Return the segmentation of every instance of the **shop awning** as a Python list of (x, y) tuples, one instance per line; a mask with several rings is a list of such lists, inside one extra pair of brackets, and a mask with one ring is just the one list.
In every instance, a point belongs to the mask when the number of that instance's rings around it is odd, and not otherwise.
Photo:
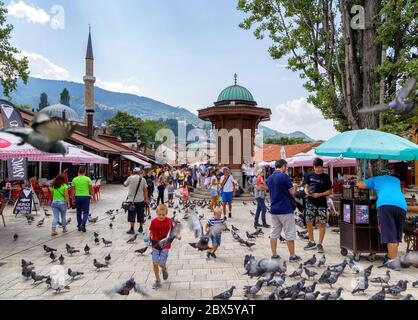
[(150, 168), (151, 166), (151, 164), (133, 155), (122, 155), (122, 157), (128, 160), (138, 164), (142, 166), (144, 166), (144, 168)]

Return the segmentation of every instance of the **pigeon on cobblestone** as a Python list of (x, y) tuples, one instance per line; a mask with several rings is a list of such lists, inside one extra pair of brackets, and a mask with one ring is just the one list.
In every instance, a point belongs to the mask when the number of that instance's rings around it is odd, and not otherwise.
[(130, 294), (131, 290), (135, 288), (135, 286), (136, 282), (135, 282), (134, 278), (132, 278), (122, 283), (117, 285), (110, 289), (106, 290), (104, 290), (104, 292), (106, 295), (113, 296), (117, 294), (124, 296), (128, 296)]
[(264, 280), (258, 280), (256, 284), (252, 286), (244, 286), (244, 293), (247, 298), (255, 296), (261, 289), (264, 282)]
[(62, 256), (62, 253), (58, 259), (61, 265), (64, 263), (64, 259), (65, 261), (63, 254)]
[(330, 269), (332, 272), (341, 273), (344, 271), (347, 265), (348, 264), (346, 259), (341, 263), (330, 267)]
[(319, 282), (314, 281), (314, 283), (310, 286), (309, 286), (302, 288), (301, 292), (302, 291), (306, 293), (311, 293), (315, 292), (316, 287), (318, 283)]
[(31, 277), (34, 282), (32, 283), (34, 284), (38, 282), (41, 282), (47, 278), (47, 276), (39, 275), (37, 275), (35, 271), (32, 271), (31, 273)]
[(15, 241), (17, 241), (19, 236), (17, 235), (19, 234), (14, 234), (13, 239)]
[(301, 277), (301, 276), (303, 272), (303, 266), (301, 263), (298, 268), (299, 269), (297, 269), (290, 275), (288, 276), (291, 278), (297, 277)]
[(348, 264), (349, 267), (352, 272), (352, 273), (356, 274), (360, 273), (360, 269), (356, 263), (354, 262), (353, 257), (350, 257)]
[(314, 301), (312, 300), (317, 300), (318, 297), (320, 293), (321, 292), (317, 291), (313, 293), (312, 292), (306, 293), (302, 293), (299, 297), (304, 299), (305, 300)]
[(127, 242), (127, 244), (131, 244), (135, 242), (137, 238), (138, 234), (136, 234), (132, 236)]
[(317, 261), (316, 255), (314, 253), (313, 257), (303, 263), (304, 266), (315, 266), (315, 265)]
[(403, 298), (399, 300), (408, 300), (408, 301), (413, 299), (413, 295), (412, 294), (408, 294)]
[(98, 237), (95, 237), (94, 241), (96, 245), (99, 245), (100, 243), (100, 241)]
[(30, 261), (26, 261), (24, 258), (23, 260), (22, 258), (21, 263), (22, 268), (25, 267), (33, 265), (34, 264)]
[(111, 255), (109, 254), (104, 258), (105, 260), (105, 262), (108, 266), (110, 263), (111, 259)]
[(313, 278), (318, 274), (317, 272), (310, 270), (309, 269), (305, 267), (304, 269), (305, 273), (308, 277), (308, 279)]
[(49, 258), (53, 261), (51, 262), (55, 262), (55, 261), (57, 258), (55, 254), (53, 253), (55, 252), (51, 252), (49, 256)]
[(233, 293), (233, 291), (237, 288), (234, 286), (233, 285), (230, 289), (213, 297), (213, 300), (228, 300), (232, 297)]
[(82, 272), (73, 271), (73, 270), (69, 268), (67, 274), (68, 272), (68, 274), (72, 279), (73, 280), (78, 277), (80, 277), (85, 274)]
[(326, 256), (324, 255), (323, 254), (322, 258), (319, 259), (318, 264), (317, 266), (320, 267), (324, 266), (326, 262)]
[(388, 271), (387, 269), (385, 276), (373, 278), (369, 281), (372, 283), (376, 283), (383, 284), (383, 283), (388, 284), (391, 278), (389, 269)]
[(22, 276), (23, 276), (28, 279), (30, 278), (32, 273), (35, 268), (33, 267), (26, 266), (22, 268)]
[(340, 298), (341, 294), (344, 289), (340, 287), (336, 290), (331, 292), (321, 293), (322, 298), (320, 299), (323, 300), (338, 300)]
[(95, 233), (93, 234), (95, 238), (98, 238), (100, 236), (97, 232), (93, 232)]
[(142, 255), (147, 251), (148, 247), (146, 247), (141, 249), (135, 250), (135, 253), (138, 253)]
[(283, 272), (279, 277), (279, 278), (276, 279), (269, 282), (268, 283), (269, 286), (282, 287), (285, 282), (286, 278), (286, 276)]
[(43, 248), (46, 253), (56, 252), (57, 250), (58, 249), (54, 249), (47, 246), (48, 245), (43, 245)]
[(107, 240), (103, 238), (102, 237), (102, 241), (106, 248), (107, 247), (112, 245), (112, 241)]
[(99, 262), (95, 259), (93, 260), (93, 264), (97, 271), (98, 269), (99, 271), (103, 268), (108, 268), (108, 265), (107, 264), (103, 264)]
[(396, 297), (398, 296), (403, 292), (407, 290), (407, 285), (409, 281), (405, 280), (399, 280), (399, 281), (396, 285), (386, 286), (382, 287), (386, 289), (386, 293)]
[(383, 287), (382, 290), (378, 292), (368, 299), (369, 300), (385, 300), (386, 295), (385, 290)]
[(231, 225), (231, 227), (234, 232), (238, 232), (240, 230), (237, 228), (233, 225)]
[(418, 280), (412, 283), (412, 287), (415, 287), (413, 288), (418, 287)]
[(352, 291), (352, 295), (353, 295), (360, 292), (364, 293), (367, 290), (369, 286), (368, 281), (368, 277), (366, 276), (362, 277), (359, 277), (357, 283), (355, 287)]
[(43, 226), (45, 219), (40, 220), (37, 224), (37, 227), (39, 227)]
[(324, 283), (329, 284), (332, 289), (332, 287), (333, 285), (337, 283), (340, 274), (331, 275), (333, 274), (331, 274), (328, 278), (324, 279)]
[(90, 254), (90, 247), (86, 244), (85, 248), (84, 246), (84, 251), (86, 255)]

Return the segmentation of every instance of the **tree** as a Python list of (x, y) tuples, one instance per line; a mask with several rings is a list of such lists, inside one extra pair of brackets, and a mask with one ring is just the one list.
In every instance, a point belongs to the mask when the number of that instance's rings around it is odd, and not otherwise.
[(21, 52), (10, 44), (11, 33), (13, 29), (12, 24), (6, 24), (7, 9), (4, 8), (4, 3), (0, 1), (0, 82), (3, 89), (3, 93), (6, 97), (10, 97), (10, 93), (17, 89), (17, 82), (19, 78), (22, 79), (23, 83), (26, 85), (29, 77), (28, 64), (28, 59), (25, 57), (20, 58)]
[[(377, 129), (386, 125), (388, 130), (400, 130), (398, 119), (403, 118), (402, 126), (411, 127), (414, 123), (414, 115), (394, 116), (389, 113), (380, 117), (373, 113), (358, 113), (362, 109), (367, 109), (379, 103), (386, 103), (394, 99), (397, 90), (408, 77), (418, 77), (418, 62), (416, 58), (416, 22), (415, 17), (418, 7), (418, 2), (411, 0), (388, 0), (384, 1), (370, 0), (238, 0), (238, 9), (250, 15), (239, 25), (246, 30), (255, 27), (254, 35), (262, 40), (267, 32), (273, 43), (269, 50), (273, 59), (287, 58), (288, 68), (299, 73), (309, 94), (308, 101), (320, 110), (325, 118), (334, 120), (336, 129), (341, 131), (367, 128)], [(371, 173), (376, 173), (377, 166), (373, 163)], [(351, 15), (352, 8), (357, 14)], [(364, 17), (364, 27), (361, 23)]]
[(48, 96), (45, 92), (40, 95), (40, 102), (38, 106), (38, 110), (40, 111), (45, 108), (49, 106), (48, 97)]
[(291, 145), (298, 144), (309, 143), (303, 139), (305, 138), (299, 137), (282, 137), (278, 138), (272, 137), (268, 137), (270, 138), (266, 138), (264, 143), (268, 144), (283, 145)]
[(118, 136), (122, 138), (122, 140), (133, 140), (137, 139), (141, 140), (141, 145), (149, 146), (151, 142), (154, 142), (155, 136), (158, 130), (165, 128), (167, 128), (164, 124), (151, 120), (142, 121), (142, 120), (125, 112), (118, 112), (115, 116), (105, 121), (111, 126), (111, 131), (112, 135)]
[(64, 88), (61, 94), (60, 95), (60, 103), (69, 107), (70, 107), (70, 99), (69, 90), (68, 92), (67, 88)]
[(29, 105), (23, 104), (19, 105), (16, 105), (17, 108), (20, 109), (28, 111), (31, 111), (32, 109), (33, 108)]
[[(409, 77), (418, 76), (418, 63), (416, 57), (416, 36), (414, 15), (417, 11), (418, 5), (416, 1), (408, 0), (390, 0), (384, 1), (366, 0), (238, 0), (238, 8), (249, 15), (240, 25), (244, 30), (256, 26), (254, 33), (258, 39), (264, 39), (266, 32), (274, 43), (269, 50), (273, 59), (287, 58), (289, 69), (299, 73), (309, 94), (308, 101), (321, 110), (325, 118), (334, 120), (336, 127), (340, 131), (365, 128), (375, 129), (386, 122), (379, 123), (379, 117), (372, 113), (359, 114), (359, 109), (367, 109), (380, 102), (388, 102), (395, 97), (397, 88)], [(354, 5), (361, 5), (364, 10), (365, 28), (356, 29), (356, 16), (350, 14)], [(384, 115), (383, 119), (389, 124), (393, 119)], [(413, 119), (411, 115), (405, 122), (411, 126)], [(383, 83), (382, 90), (378, 86)]]

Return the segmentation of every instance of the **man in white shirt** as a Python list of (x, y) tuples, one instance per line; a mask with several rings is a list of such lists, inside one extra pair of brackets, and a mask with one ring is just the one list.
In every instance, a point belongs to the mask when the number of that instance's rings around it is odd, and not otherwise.
[(227, 219), (226, 212), (226, 206), (228, 203), (229, 211), (229, 218), (232, 218), (232, 203), (233, 195), (236, 189), (236, 184), (235, 180), (230, 171), (228, 168), (224, 168), (224, 174), (221, 178), (220, 182), (222, 195), (223, 211), (225, 220)]

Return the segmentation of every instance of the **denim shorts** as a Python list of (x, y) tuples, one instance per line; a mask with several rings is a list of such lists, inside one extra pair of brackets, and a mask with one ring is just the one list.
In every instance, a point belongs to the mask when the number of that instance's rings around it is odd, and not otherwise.
[(216, 189), (211, 188), (210, 191), (210, 195), (213, 197), (217, 197), (218, 195), (218, 193)]
[(155, 248), (153, 248), (152, 251), (152, 260), (153, 264), (166, 265), (166, 264), (168, 257), (169, 249), (165, 249), (159, 250)]
[(213, 246), (220, 247), (221, 243), (221, 236), (216, 236), (218, 237), (211, 237), (211, 241)]

